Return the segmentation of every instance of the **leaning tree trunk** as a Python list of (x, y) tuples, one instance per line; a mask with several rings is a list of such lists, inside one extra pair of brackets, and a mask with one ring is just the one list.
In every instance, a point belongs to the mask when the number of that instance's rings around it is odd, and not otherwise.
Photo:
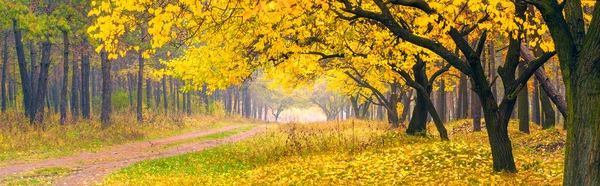
[(60, 113), (60, 118), (59, 123), (62, 125), (66, 124), (67, 114), (67, 109), (68, 79), (68, 72), (69, 70), (68, 65), (69, 47), (69, 43), (68, 32), (66, 31), (62, 31), (63, 37), (64, 48), (63, 49), (63, 73), (61, 89)]
[(112, 80), (111, 75), (111, 62), (108, 58), (107, 52), (103, 50), (100, 54), (101, 58), (102, 80), (102, 95), (101, 93), (102, 99), (101, 118), (102, 128), (105, 129), (110, 125), (111, 121), (112, 106), (111, 97), (112, 90), (111, 87)]
[(17, 28), (17, 20), (13, 18), (13, 28), (15, 41), (15, 45), (19, 70), (19, 72), (21, 79), (21, 84), (23, 96), (24, 105), (24, 109), (27, 116), (32, 120), (34, 119), (32, 116), (33, 110), (32, 105), (34, 101), (33, 95), (34, 93), (31, 86), (32, 83), (28, 72), (22, 40), (22, 33), (21, 29)]

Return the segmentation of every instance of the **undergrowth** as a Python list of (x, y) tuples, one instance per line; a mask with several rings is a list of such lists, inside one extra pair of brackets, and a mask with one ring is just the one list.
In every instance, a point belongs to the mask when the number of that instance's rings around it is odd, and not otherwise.
[(93, 152), (106, 149), (113, 145), (134, 141), (161, 138), (191, 131), (218, 128), (245, 122), (239, 119), (226, 120), (218, 117), (195, 115), (190, 116), (180, 115), (146, 114), (144, 122), (140, 123), (129, 113), (114, 114), (112, 118), (113, 122), (107, 129), (102, 129), (99, 119), (95, 116), (88, 120), (81, 119), (77, 122), (72, 121), (65, 125), (58, 124), (58, 114), (47, 115), (42, 128), (33, 126), (22, 113), (14, 111), (0, 116), (3, 125), (0, 129), (0, 166), (15, 163), (37, 161), (43, 159), (72, 155), (81, 152)]
[[(450, 142), (440, 142), (433, 131), (425, 138), (408, 136), (401, 130), (389, 130), (387, 124), (361, 121), (346, 121), (341, 123), (337, 122), (312, 124), (293, 124), (272, 126), (270, 130), (256, 137), (236, 143), (221, 146), (194, 153), (173, 157), (142, 162), (115, 172), (104, 180), (104, 185), (336, 185), (340, 184), (363, 185), (536, 185), (560, 185), (562, 181), (562, 174), (565, 132), (553, 129), (543, 131), (532, 125), (532, 134), (524, 134), (517, 131), (515, 123), (511, 123), (510, 132), (519, 173), (495, 173), (492, 169), (492, 160), (486, 132), (463, 131), (452, 133)], [(449, 131), (470, 125), (470, 121), (464, 120), (446, 124)]]

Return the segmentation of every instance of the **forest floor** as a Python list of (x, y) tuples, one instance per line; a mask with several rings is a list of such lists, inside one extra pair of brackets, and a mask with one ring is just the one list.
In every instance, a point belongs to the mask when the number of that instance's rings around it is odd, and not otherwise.
[(75, 185), (87, 185), (96, 183), (108, 173), (143, 160), (147, 160), (178, 155), (184, 154), (233, 142), (248, 138), (264, 131), (264, 126), (254, 125), (233, 125), (220, 128), (197, 131), (187, 133), (166, 138), (135, 142), (121, 145), (117, 145), (107, 150), (94, 153), (83, 153), (76, 155), (33, 162), (8, 165), (1, 167), (0, 172), (0, 185), (28, 185), (32, 184)]
[(531, 124), (531, 135), (518, 131), (518, 121), (511, 121), (509, 128), (518, 173), (497, 173), (492, 170), (492, 159), (485, 124), (482, 132), (473, 132), (472, 120), (461, 120), (445, 124), (450, 134), (450, 141), (440, 141), (434, 127), (428, 127), (427, 137), (407, 136), (402, 129), (389, 129), (389, 125), (385, 122), (353, 120), (348, 121), (305, 124), (270, 125), (266, 131), (249, 139), (187, 154), (139, 162), (111, 173), (101, 181), (103, 185), (289, 185), (558, 185), (562, 183), (564, 159), (565, 131), (560, 129), (541, 130), (539, 126)]

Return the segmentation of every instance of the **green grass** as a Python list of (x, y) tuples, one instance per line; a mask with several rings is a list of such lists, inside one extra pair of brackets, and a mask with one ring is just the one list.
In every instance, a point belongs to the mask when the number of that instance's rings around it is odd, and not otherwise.
[(62, 176), (70, 174), (73, 170), (69, 168), (61, 167), (47, 167), (32, 171), (23, 173), (17, 175), (9, 176), (0, 179), (0, 183), (3, 185), (50, 185), (53, 181)]
[(191, 143), (196, 142), (209, 140), (222, 139), (240, 133), (248, 131), (254, 128), (255, 126), (250, 125), (252, 126), (245, 126), (232, 130), (221, 132), (216, 133), (207, 135), (192, 139), (185, 140), (174, 143), (168, 144), (161, 147), (163, 148), (168, 148), (176, 146), (187, 143)]

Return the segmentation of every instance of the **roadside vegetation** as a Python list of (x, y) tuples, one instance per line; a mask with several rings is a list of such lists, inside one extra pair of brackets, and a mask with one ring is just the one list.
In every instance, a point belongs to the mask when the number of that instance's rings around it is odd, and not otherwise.
[(236, 143), (221, 146), (194, 153), (167, 158), (141, 162), (116, 172), (105, 178), (103, 185), (260, 185), (271, 184), (280, 185), (317, 184), (385, 185), (394, 184), (421, 185), (425, 184), (460, 185), (478, 184), (505, 185), (533, 184), (538, 185), (557, 185), (562, 184), (565, 132), (557, 129), (545, 130), (533, 125), (530, 136), (518, 131), (516, 121), (512, 122), (509, 128), (514, 144), (517, 166), (521, 171), (517, 174), (494, 172), (491, 166), (492, 160), (485, 132), (471, 132), (472, 123), (467, 120), (460, 120), (446, 124), (452, 141), (441, 142), (438, 137), (431, 135), (425, 138), (406, 135), (400, 130), (388, 130), (388, 123), (349, 120), (342, 122), (334, 122), (307, 124), (291, 124), (271, 126), (268, 131), (256, 137)]

